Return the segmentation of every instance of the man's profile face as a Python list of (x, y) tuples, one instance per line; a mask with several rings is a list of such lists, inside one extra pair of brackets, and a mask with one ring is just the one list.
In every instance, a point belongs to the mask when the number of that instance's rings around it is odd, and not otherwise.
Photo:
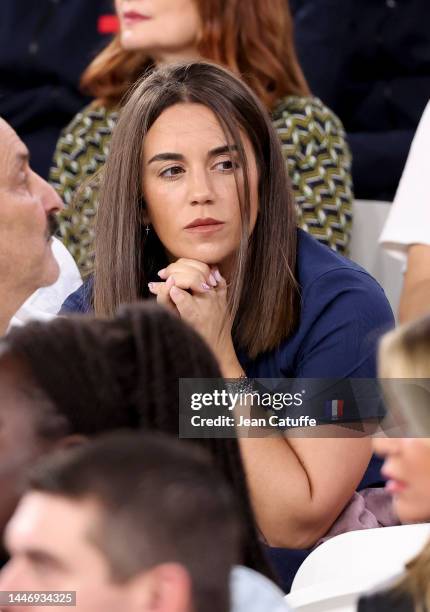
[[(44, 415), (45, 411), (38, 405), (37, 400), (29, 398), (21, 389), (25, 375), (24, 371), (14, 366), (9, 359), (0, 358), (0, 492), (0, 537), (2, 538), (4, 530), (15, 509), (24, 486), (27, 474), (36, 461), (53, 447), (54, 443), (40, 440), (37, 434), (36, 423), (36, 417), (40, 414)], [(0, 556), (3, 551), (0, 544)]]
[[(96, 529), (100, 520), (100, 509), (94, 500), (71, 500), (61, 496), (37, 492), (30, 492), (23, 497), (5, 531), (5, 544), (11, 558), (0, 574), (0, 591), (77, 591), (76, 610), (82, 612), (132, 612), (146, 609), (135, 604), (133, 587), (128, 582), (118, 583), (113, 580), (110, 568), (104, 555), (91, 540), (91, 535)], [(47, 610), (46, 606), (28, 605), (2, 606), (5, 612), (32, 612)], [(52, 612), (64, 610), (64, 606), (49, 606)]]
[(55, 228), (55, 215), (62, 207), (61, 201), (53, 189), (41, 178), (30, 169), (27, 148), (10, 126), (0, 118), (0, 278), (12, 286), (17, 288), (18, 292), (29, 295), (40, 287), (49, 285), (55, 282), (59, 273), (59, 268), (51, 249), (51, 236)]

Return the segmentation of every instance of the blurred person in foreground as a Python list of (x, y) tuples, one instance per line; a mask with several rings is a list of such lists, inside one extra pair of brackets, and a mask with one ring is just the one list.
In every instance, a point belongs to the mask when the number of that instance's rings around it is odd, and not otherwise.
[[(240, 526), (231, 493), (202, 451), (172, 439), (152, 435), (122, 433), (52, 456), (33, 471), (27, 490), (6, 530), (5, 542), (11, 557), (0, 576), (0, 589), (6, 591), (76, 591), (76, 610), (82, 612), (229, 612), (229, 574), (238, 559)], [(4, 606), (3, 611), (45, 610), (43, 605)], [(54, 611), (65, 609), (59, 604), (49, 608)]]
[[(228, 68), (247, 83), (263, 104), (282, 144), (282, 152), (293, 187), (299, 225), (323, 243), (343, 254), (348, 254), (352, 213), (351, 159), (341, 122), (321, 101), (311, 95), (296, 56), (292, 28), (292, 22), (287, 0), (161, 0), (148, 3), (142, 0), (115, 0), (120, 27), (118, 34), (85, 70), (81, 83), (84, 90), (95, 98), (94, 102), (81, 110), (64, 130), (57, 144), (50, 180), (64, 201), (66, 208), (60, 222), (61, 236), (83, 272), (91, 271), (93, 266), (94, 219), (98, 205), (97, 181), (84, 181), (104, 165), (110, 149), (112, 131), (118, 120), (118, 112), (128, 91), (141, 76), (157, 67), (183, 61), (207, 60)], [(84, 182), (86, 186), (79, 192), (79, 188)]]
[(55, 249), (63, 261), (61, 278), (54, 288), (44, 289), (56, 282), (60, 273), (60, 267), (53, 251), (53, 235), (57, 228), (57, 214), (62, 208), (61, 200), (50, 185), (34, 172), (30, 167), (28, 149), (7, 122), (0, 118), (0, 336), (6, 332), (11, 322), (18, 322), (31, 316), (43, 309), (58, 311), (65, 294), (67, 295), (72, 287), (78, 288), (81, 283), (79, 274), (70, 256), (58, 241)]
[[(385, 458), (383, 471), (388, 480), (386, 487), (392, 494), (395, 511), (403, 523), (430, 522), (430, 316), (401, 327), (385, 336), (381, 343), (379, 372), (386, 391), (389, 407), (393, 413), (394, 422), (402, 424), (404, 437), (388, 437), (374, 438), (374, 450)], [(404, 574), (391, 580), (377, 591), (362, 598), (358, 607), (359, 612), (411, 612), (430, 609), (430, 541), (414, 560), (407, 564)]]
[[(117, 429), (136, 429), (146, 431), (157, 431), (178, 437), (179, 419), (179, 378), (221, 379), (221, 373), (213, 355), (198, 334), (164, 309), (153, 304), (124, 307), (112, 320), (95, 320), (91, 317), (57, 318), (49, 322), (34, 322), (11, 331), (0, 343), (0, 478), (0, 535), (17, 504), (28, 470), (38, 458), (57, 449), (78, 444), (100, 433)], [(204, 447), (234, 492), (243, 531), (239, 559), (242, 564), (267, 576), (272, 574), (260, 544), (237, 440), (233, 438), (200, 438), (181, 442)]]

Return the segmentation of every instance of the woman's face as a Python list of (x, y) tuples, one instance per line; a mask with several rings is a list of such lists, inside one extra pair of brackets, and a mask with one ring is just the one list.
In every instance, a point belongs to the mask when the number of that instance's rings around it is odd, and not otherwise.
[[(237, 188), (233, 168), (237, 167), (239, 186), (243, 185), (243, 176), (237, 153), (228, 151), (225, 135), (214, 113), (201, 104), (181, 103), (166, 109), (150, 128), (144, 142), (143, 151), (143, 191), (150, 222), (169, 255), (170, 260), (185, 258), (197, 260), (207, 264), (219, 266), (222, 273), (227, 273), (240, 244), (242, 226)], [(247, 160), (251, 199), (250, 232), (254, 229), (258, 211), (258, 174), (254, 152), (248, 137), (242, 133), (242, 140)]]
[(201, 28), (201, 21), (195, 0), (116, 0), (116, 9), (120, 22), (120, 34), (122, 47), (127, 50), (142, 50), (157, 62), (162, 62), (166, 63), (179, 60), (198, 59), (197, 44)]
[(430, 521), (430, 438), (374, 438), (373, 445), (375, 452), (385, 457), (383, 473), (389, 480), (386, 487), (393, 495), (394, 508), (403, 523)]

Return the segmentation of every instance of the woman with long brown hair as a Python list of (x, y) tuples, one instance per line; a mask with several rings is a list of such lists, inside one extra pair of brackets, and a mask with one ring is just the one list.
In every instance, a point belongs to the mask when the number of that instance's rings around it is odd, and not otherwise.
[(107, 48), (95, 58), (82, 77), (82, 88), (96, 99), (94, 103), (80, 112), (66, 129), (58, 142), (50, 180), (66, 204), (61, 223), (61, 236), (83, 272), (93, 269), (93, 222), (97, 205), (97, 188), (94, 182), (86, 184), (81, 192), (77, 189), (105, 163), (109, 148), (112, 130), (116, 123), (121, 102), (130, 87), (141, 75), (157, 66), (177, 61), (205, 59), (224, 66), (243, 78), (260, 99), (269, 113), (282, 143), (283, 154), (293, 186), (299, 225), (325, 244), (342, 253), (347, 253), (351, 223), (352, 193), (350, 171), (350, 157), (343, 128), (337, 117), (317, 99), (311, 96), (294, 51), (292, 23), (287, 0), (158, 0), (147, 3), (140, 0), (115, 0), (121, 30)]
[[(374, 450), (385, 458), (384, 473), (389, 480), (386, 486), (393, 497), (394, 507), (403, 523), (430, 522), (430, 403), (430, 316), (420, 320), (401, 327), (386, 335), (381, 342), (379, 361), (379, 374), (386, 392), (389, 407), (393, 413), (393, 422), (397, 425), (401, 423), (402, 430), (396, 433), (405, 437), (382, 437), (373, 439)], [(405, 574), (386, 584), (384, 589), (362, 598), (357, 606), (360, 612), (386, 611), (407, 612), (430, 610), (430, 541), (415, 559), (407, 563)]]
[[(375, 377), (375, 348), (378, 336), (393, 323), (391, 310), (381, 288), (363, 269), (322, 245), (296, 226), (293, 199), (278, 137), (261, 102), (245, 84), (225, 69), (204, 62), (169, 66), (154, 71), (135, 87), (120, 115), (102, 177), (96, 233), (95, 277), (67, 300), (62, 312), (95, 310), (96, 316), (111, 317), (120, 304), (154, 297), (195, 328), (214, 351), (226, 378), (256, 377), (261, 378)], [(242, 451), (259, 526), (267, 542), (278, 547), (306, 548), (315, 544), (332, 526), (364, 476), (362, 488), (381, 482), (378, 467), (371, 459), (369, 439), (288, 438), (242, 439)]]

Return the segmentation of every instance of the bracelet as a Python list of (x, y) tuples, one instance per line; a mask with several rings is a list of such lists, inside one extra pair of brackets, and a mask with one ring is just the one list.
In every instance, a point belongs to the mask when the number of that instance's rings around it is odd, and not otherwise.
[(248, 378), (245, 374), (241, 374), (238, 378), (234, 379), (227, 379), (226, 381), (227, 391), (235, 393), (249, 393), (253, 392), (254, 388), (253, 380)]

